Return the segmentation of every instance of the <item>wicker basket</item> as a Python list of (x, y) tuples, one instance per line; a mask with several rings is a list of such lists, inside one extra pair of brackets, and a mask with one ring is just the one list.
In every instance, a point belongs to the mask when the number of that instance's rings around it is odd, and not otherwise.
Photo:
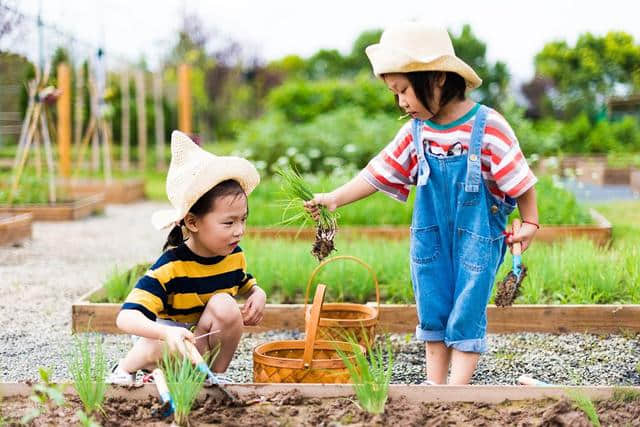
[(321, 310), (317, 340), (347, 341), (347, 337), (353, 337), (357, 342), (365, 347), (369, 347), (375, 338), (375, 328), (378, 322), (380, 302), (379, 284), (374, 270), (362, 260), (353, 256), (335, 256), (324, 261), (315, 268), (308, 281), (305, 297), (305, 324), (309, 323), (311, 308), (307, 305), (310, 289), (313, 281), (318, 272), (328, 263), (339, 260), (352, 260), (362, 265), (371, 273), (375, 286), (377, 308), (361, 304), (347, 303), (328, 303), (323, 305)]
[[(308, 322), (305, 340), (276, 341), (259, 345), (253, 351), (253, 371), (255, 383), (350, 383), (350, 375), (343, 361), (337, 353), (336, 347), (347, 354), (353, 354), (354, 350), (353, 346), (347, 342), (315, 341), (316, 334), (326, 285), (318, 285), (311, 310), (311, 317), (313, 321)], [(355, 365), (355, 356), (351, 355), (350, 359)], [(365, 352), (364, 348), (360, 346), (360, 351)]]

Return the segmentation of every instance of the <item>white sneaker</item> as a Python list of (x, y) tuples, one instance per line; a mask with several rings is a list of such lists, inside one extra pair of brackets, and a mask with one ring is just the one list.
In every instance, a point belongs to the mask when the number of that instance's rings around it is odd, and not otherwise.
[(119, 362), (113, 369), (106, 379), (106, 383), (110, 384), (114, 384), (128, 386), (134, 385), (136, 380), (136, 375), (131, 373), (127, 372), (121, 368)]
[(203, 384), (207, 387), (211, 387), (214, 385), (222, 385), (231, 384), (234, 382), (230, 378), (222, 374), (218, 373), (214, 373), (213, 378), (209, 376), (208, 375)]

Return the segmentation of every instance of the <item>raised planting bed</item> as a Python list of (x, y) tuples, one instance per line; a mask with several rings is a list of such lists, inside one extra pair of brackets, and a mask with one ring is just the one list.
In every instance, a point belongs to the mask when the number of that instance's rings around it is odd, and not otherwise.
[(34, 221), (63, 221), (79, 219), (83, 218), (95, 213), (101, 213), (104, 209), (104, 193), (99, 193), (77, 199), (77, 200), (52, 204), (28, 204), (14, 205), (10, 206), (5, 204), (0, 204), (0, 214), (11, 214), (32, 213)]
[[(640, 387), (621, 388), (607, 387), (457, 386), (390, 385), (384, 414), (372, 415), (359, 408), (351, 385), (303, 384), (288, 385), (274, 384), (253, 384), (249, 385), (231, 385), (226, 388), (238, 396), (238, 402), (230, 403), (218, 388), (208, 388), (201, 391), (189, 417), (191, 425), (215, 424), (228, 425), (355, 425), (578, 425), (589, 425), (589, 407), (595, 408), (590, 417), (597, 417), (602, 425), (633, 425), (640, 410)], [(160, 406), (158, 393), (153, 383), (137, 388), (107, 388), (103, 414), (95, 414), (94, 418), (103, 425), (145, 424), (171, 421), (153, 414)], [(16, 423), (35, 405), (29, 398), (32, 389), (28, 384), (0, 383), (0, 412), (8, 423)], [(54, 406), (36, 419), (39, 425), (77, 425), (76, 414), (82, 407), (72, 388), (67, 387), (66, 406)]]
[[(522, 305), (500, 308), (490, 304), (487, 309), (488, 317), (488, 332), (495, 333), (532, 332), (564, 333), (576, 332), (585, 333), (605, 333), (640, 332), (640, 305), (623, 304), (618, 305)], [(104, 294), (104, 288), (99, 288), (83, 296), (72, 305), (72, 332), (91, 331), (109, 333), (121, 333), (114, 323), (121, 304), (93, 303), (90, 300), (100, 300)], [(259, 326), (246, 328), (246, 332), (262, 332), (272, 330), (289, 329), (304, 330), (304, 304), (267, 304), (263, 321)], [(381, 304), (377, 329), (379, 332), (404, 333), (414, 332), (417, 321), (415, 304)], [(375, 307), (375, 303), (371, 301), (370, 305)]]
[(143, 199), (145, 196), (145, 184), (143, 179), (135, 178), (127, 179), (114, 179), (109, 183), (99, 179), (72, 179), (68, 185), (69, 193), (78, 196), (84, 196), (99, 193), (105, 193), (105, 203), (128, 203)]
[[(589, 225), (542, 225), (535, 236), (536, 242), (543, 242), (552, 243), (574, 238), (588, 239), (601, 246), (609, 244), (612, 236), (612, 227), (609, 221), (596, 211), (590, 208), (590, 213), (595, 224)], [(352, 226), (340, 227), (338, 232), (341, 239), (350, 240), (366, 238), (375, 239), (402, 240), (409, 238), (409, 225), (401, 226)], [(279, 238), (313, 240), (315, 236), (315, 229), (306, 227), (248, 227), (247, 232), (248, 237), (263, 238)]]
[(631, 172), (630, 181), (630, 185), (633, 191), (636, 192), (640, 193), (640, 169), (635, 169)]
[(30, 213), (25, 213), (13, 215), (0, 214), (0, 246), (6, 245), (10, 245), (31, 237), (32, 233), (32, 227), (33, 215)]
[(587, 157), (589, 156), (564, 157), (561, 162), (561, 171), (564, 176), (574, 177), (581, 182), (599, 185), (629, 185), (631, 180), (631, 174), (633, 169), (630, 167), (614, 167), (609, 165), (606, 157), (599, 156)]

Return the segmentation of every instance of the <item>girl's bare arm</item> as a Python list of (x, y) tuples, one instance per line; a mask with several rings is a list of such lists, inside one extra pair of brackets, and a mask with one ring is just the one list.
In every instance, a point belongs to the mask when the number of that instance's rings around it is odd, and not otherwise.
[(321, 193), (315, 194), (313, 199), (305, 203), (305, 206), (311, 210), (312, 214), (314, 213), (313, 207), (317, 205), (325, 205), (331, 212), (337, 208), (364, 198), (376, 192), (378, 190), (358, 175), (345, 184), (328, 193)]
[[(536, 199), (536, 191), (534, 186), (520, 196), (517, 200), (518, 207), (520, 212), (521, 219), (532, 223), (539, 224), (539, 220)], [(518, 233), (510, 237), (507, 243), (522, 242), (522, 251), (524, 252), (531, 243), (538, 229), (535, 225), (523, 222), (521, 229)]]

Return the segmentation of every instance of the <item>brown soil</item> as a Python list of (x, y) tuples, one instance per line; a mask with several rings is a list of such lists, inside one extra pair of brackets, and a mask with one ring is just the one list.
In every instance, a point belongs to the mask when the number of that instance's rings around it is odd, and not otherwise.
[[(247, 396), (239, 405), (217, 400), (209, 396), (198, 402), (191, 415), (191, 425), (203, 425), (318, 426), (341, 425), (372, 426), (400, 425), (405, 426), (437, 426), (460, 425), (486, 426), (501, 425), (534, 426), (591, 426), (588, 417), (572, 403), (566, 400), (505, 401), (499, 404), (475, 403), (432, 403), (412, 404), (403, 398), (388, 402), (384, 414), (372, 415), (360, 410), (355, 401), (348, 398), (322, 399), (316, 398), (305, 398), (296, 390), (285, 393), (277, 393), (265, 397)], [(171, 424), (171, 418), (164, 420), (151, 414), (159, 407), (158, 399), (134, 400), (113, 397), (104, 404), (105, 414), (95, 417), (104, 426), (138, 426), (142, 425), (159, 426)], [(601, 425), (621, 425), (640, 426), (640, 400), (628, 402), (608, 400), (595, 403)], [(34, 421), (33, 425), (37, 426), (78, 424), (74, 414), (82, 407), (78, 399), (72, 396), (66, 406), (52, 409)], [(3, 416), (8, 425), (18, 425), (21, 416), (34, 406), (27, 397), (7, 398), (0, 402), (0, 421)]]

